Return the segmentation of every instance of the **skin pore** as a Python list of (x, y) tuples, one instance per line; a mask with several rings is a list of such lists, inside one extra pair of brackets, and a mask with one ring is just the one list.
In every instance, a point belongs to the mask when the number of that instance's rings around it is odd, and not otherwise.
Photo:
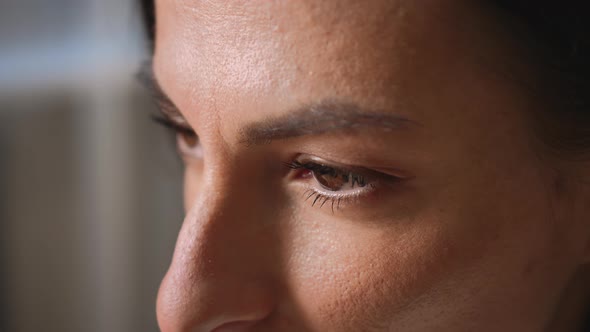
[(512, 75), (525, 76), (530, 69), (518, 62), (517, 46), (497, 24), (493, 11), (474, 1), (348, 1), (220, 1), (158, 0), (154, 75), (168, 101), (164, 113), (173, 124), (196, 132), (179, 135), (179, 150), (185, 163), (185, 206), (187, 212), (169, 271), (162, 282), (156, 306), (161, 331), (575, 331), (582, 319), (587, 290), (590, 231), (588, 188), (569, 180), (568, 173), (582, 174), (586, 167), (568, 165), (541, 158), (531, 129), (532, 115), (539, 103), (508, 78)]

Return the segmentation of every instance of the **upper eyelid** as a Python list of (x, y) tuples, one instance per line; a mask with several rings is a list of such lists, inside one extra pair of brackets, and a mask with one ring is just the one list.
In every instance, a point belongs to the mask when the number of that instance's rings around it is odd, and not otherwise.
[(355, 174), (360, 173), (357, 175), (361, 175), (359, 170), (337, 166), (325, 164), (318, 163), (313, 161), (311, 162), (307, 162), (302, 164), (301, 167), (311, 170), (316, 171), (324, 170), (328, 169), (334, 171), (335, 173), (342, 174)]
[(164, 126), (165, 127), (172, 129), (179, 133), (195, 135), (195, 134), (194, 130), (190, 128), (190, 127), (183, 124), (180, 124), (175, 121), (172, 120), (165, 116), (156, 115), (152, 115), (152, 120), (157, 123)]
[(163, 116), (170, 121), (180, 126), (188, 128), (192, 128), (191, 127), (188, 122), (185, 118), (172, 103), (169, 99), (159, 99), (156, 95), (154, 97), (158, 106), (158, 109)]
[(310, 158), (309, 160), (297, 161), (290, 163), (290, 165), (294, 165), (299, 164), (300, 166), (305, 168), (306, 164), (316, 165), (318, 167), (326, 167), (334, 170), (339, 173), (349, 173), (366, 176), (375, 173), (379, 172), (365, 167), (353, 165), (345, 165), (335, 162), (324, 160), (318, 160), (314, 158)]
[(334, 166), (316, 162), (317, 161), (312, 161), (301, 163), (296, 161), (284, 164), (289, 168), (294, 170), (299, 169), (304, 169), (315, 172), (319, 170), (319, 168), (327, 168), (333, 170), (334, 175), (346, 175), (350, 176), (353, 181), (360, 179), (364, 182), (371, 182), (377, 180), (381, 177), (378, 172), (363, 168), (359, 167), (353, 167), (349, 168), (340, 166)]

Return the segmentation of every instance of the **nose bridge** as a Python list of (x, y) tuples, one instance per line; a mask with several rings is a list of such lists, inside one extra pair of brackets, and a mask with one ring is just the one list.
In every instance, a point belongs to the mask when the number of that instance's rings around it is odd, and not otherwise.
[[(206, 197), (197, 201), (186, 216), (178, 239), (172, 264), (180, 264), (185, 267), (191, 267), (195, 276), (204, 277), (233, 269), (238, 270), (243, 274), (250, 270), (254, 270), (254, 265), (250, 264), (248, 270), (239, 263), (253, 255), (259, 256), (256, 244), (265, 240), (265, 231), (255, 216), (239, 202), (239, 197), (233, 199), (226, 194), (208, 192), (201, 195)], [(216, 277), (223, 277), (223, 274)]]
[(244, 192), (244, 186), (229, 181), (230, 177), (209, 175), (209, 179), (224, 179), (224, 184), (213, 180), (204, 182), (201, 193), (188, 212), (179, 235), (172, 262), (167, 274), (162, 283), (158, 299), (158, 316), (163, 331), (208, 331), (225, 323), (260, 320), (269, 314), (273, 305), (272, 276), (274, 272), (271, 258), (274, 237), (268, 223), (262, 221), (265, 216), (259, 215), (250, 198), (256, 196)]

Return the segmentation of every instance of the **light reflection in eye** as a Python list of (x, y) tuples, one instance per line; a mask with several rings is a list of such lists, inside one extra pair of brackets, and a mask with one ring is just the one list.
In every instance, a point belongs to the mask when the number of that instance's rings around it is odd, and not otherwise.
[(366, 170), (353, 170), (338, 166), (333, 166), (314, 158), (305, 159), (301, 158), (286, 164), (292, 171), (292, 178), (306, 181), (309, 186), (304, 195), (306, 201), (310, 201), (312, 206), (319, 206), (320, 208), (326, 205), (330, 206), (333, 212), (340, 208), (341, 203), (359, 199), (364, 195), (374, 191), (379, 180), (386, 177), (393, 180), (395, 177), (384, 175), (376, 175), (374, 171)]
[(323, 189), (335, 192), (348, 190), (356, 188), (361, 188), (367, 186), (367, 180), (363, 175), (355, 173), (354, 172), (315, 162), (311, 161), (303, 162), (295, 161), (287, 165), (294, 170), (301, 170), (302, 173), (308, 173), (305, 175), (312, 177), (320, 184)]

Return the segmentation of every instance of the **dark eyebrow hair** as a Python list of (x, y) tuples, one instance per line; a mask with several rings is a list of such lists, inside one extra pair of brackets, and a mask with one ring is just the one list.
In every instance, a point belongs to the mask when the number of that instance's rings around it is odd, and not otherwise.
[(250, 145), (268, 144), (274, 140), (281, 140), (310, 135), (319, 135), (331, 132), (364, 127), (371, 127), (380, 128), (386, 131), (403, 130), (415, 125), (420, 127), (420, 124), (404, 117), (381, 111), (364, 110), (358, 104), (329, 99), (317, 103), (303, 106), (289, 112), (285, 115), (250, 124), (241, 131), (241, 142)]
[[(421, 124), (401, 116), (382, 111), (366, 110), (354, 103), (341, 101), (334, 99), (328, 99), (315, 103), (301, 106), (280, 117), (272, 118), (249, 124), (240, 131), (240, 142), (249, 145), (256, 145), (267, 144), (276, 140), (283, 140), (302, 136), (319, 135), (332, 132), (363, 127), (376, 127), (386, 131), (401, 130)], [(149, 90), (159, 105), (162, 113), (170, 119), (189, 127), (180, 111), (161, 88), (153, 72), (152, 62), (148, 61), (141, 66), (136, 76), (139, 81)]]
[(157, 104), (160, 111), (165, 117), (173, 121), (186, 124), (184, 117), (177, 107), (163, 90), (160, 85), (153, 71), (153, 66), (152, 61), (146, 61), (141, 64), (135, 76), (139, 83), (148, 90), (148, 91), (154, 99)]

